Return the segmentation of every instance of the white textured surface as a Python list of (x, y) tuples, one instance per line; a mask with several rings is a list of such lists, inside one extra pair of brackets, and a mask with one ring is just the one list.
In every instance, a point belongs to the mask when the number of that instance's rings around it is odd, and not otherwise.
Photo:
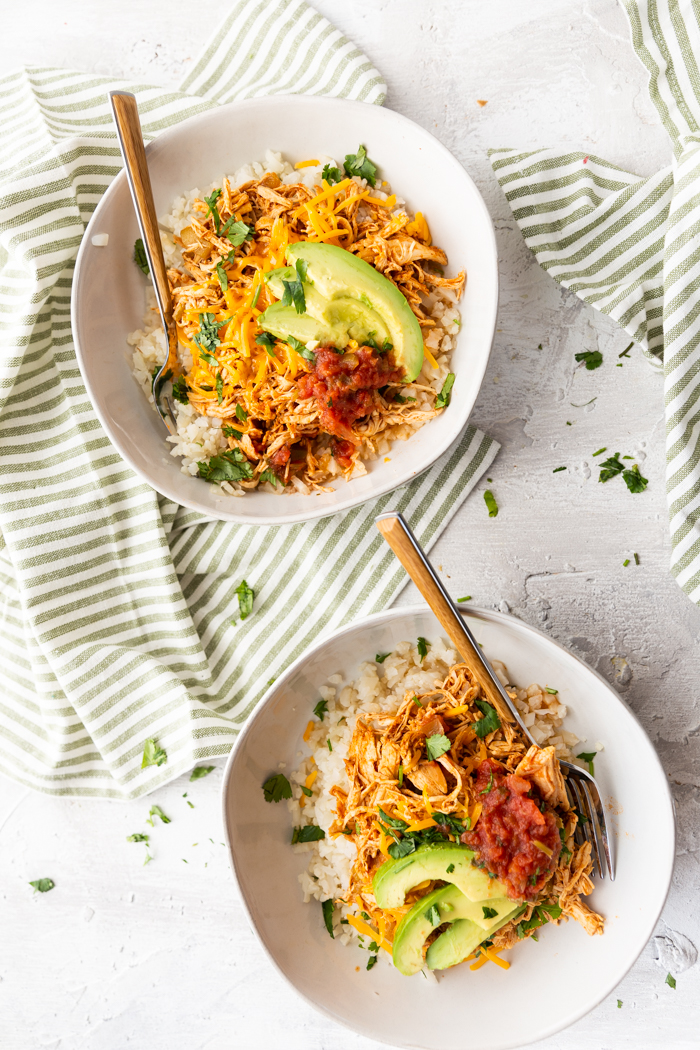
[[(700, 968), (694, 962), (700, 939), (700, 761), (698, 700), (700, 615), (668, 575), (661, 382), (637, 352), (617, 370), (617, 356), (630, 340), (546, 277), (525, 248), (485, 157), (487, 146), (567, 145), (587, 149), (644, 175), (669, 160), (668, 141), (646, 93), (646, 77), (629, 44), (626, 20), (615, 0), (352, 0), (317, 0), (316, 6), (364, 50), (389, 80), (389, 104), (434, 132), (462, 161), (483, 191), (497, 227), (502, 269), (502, 304), (496, 346), (473, 420), (505, 443), (490, 477), (502, 511), (489, 520), (479, 492), (469, 499), (433, 553), (456, 595), (471, 594), (479, 604), (507, 608), (571, 647), (615, 683), (654, 739), (672, 783), (678, 809), (678, 861), (670, 898), (655, 938), (613, 997), (573, 1028), (541, 1045), (558, 1050), (696, 1048), (700, 1023)], [(221, 843), (217, 772), (201, 782), (174, 784), (154, 798), (172, 818), (170, 826), (144, 827), (147, 804), (114, 805), (44, 798), (3, 780), (0, 785), (0, 1046), (4, 1050), (119, 1050), (130, 1045), (158, 1050), (277, 1050), (368, 1050), (373, 1045), (321, 1018), (301, 1003), (267, 964), (241, 914)], [(174, 86), (224, 9), (212, 0), (126, 0), (114, 7), (82, 0), (34, 0), (33, 5), (4, 5), (0, 58), (4, 70), (21, 62), (68, 66)], [(644, 453), (643, 473), (651, 480), (646, 494), (633, 496), (617, 481), (600, 487), (591, 453), (602, 445), (625, 454)], [(573, 368), (576, 351), (601, 348), (606, 364), (594, 373)], [(142, 868), (143, 848), (124, 839), (138, 829), (152, 832), (154, 861)], [(57, 882), (51, 894), (33, 896), (28, 880), (49, 876)], [(669, 967), (678, 977), (676, 992), (663, 983)], [(622, 567), (635, 550), (642, 564)], [(459, 1002), (467, 1025), (471, 1005)], [(598, 396), (587, 409), (570, 407)], [(417, 600), (409, 589), (401, 601)]]

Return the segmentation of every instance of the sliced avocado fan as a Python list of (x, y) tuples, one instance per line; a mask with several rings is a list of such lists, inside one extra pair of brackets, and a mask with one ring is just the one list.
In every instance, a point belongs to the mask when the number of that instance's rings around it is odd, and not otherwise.
[(425, 880), (438, 880), (447, 881), (456, 885), (469, 900), (478, 902), (507, 896), (506, 888), (499, 880), (490, 878), (485, 872), (473, 865), (474, 852), (457, 843), (423, 845), (405, 857), (386, 861), (377, 871), (373, 880), (373, 890), (378, 906), (382, 908), (395, 908), (401, 906), (408, 891)]
[(321, 243), (301, 241), (289, 246), (286, 252), (288, 271), (279, 270), (268, 276), (267, 283), (273, 294), (282, 300), (285, 282), (298, 280), (297, 262), (306, 263), (306, 275), (303, 285), (305, 297), (305, 313), (298, 313), (294, 306), (283, 306), (280, 301), (273, 304), (258, 319), (262, 328), (283, 340), (291, 336), (305, 343), (311, 340), (345, 349), (350, 339), (382, 347), (391, 345), (396, 363), (405, 370), (405, 380), (409, 383), (419, 375), (423, 361), (423, 341), (420, 326), (405, 297), (394, 284), (363, 260), (342, 248)]

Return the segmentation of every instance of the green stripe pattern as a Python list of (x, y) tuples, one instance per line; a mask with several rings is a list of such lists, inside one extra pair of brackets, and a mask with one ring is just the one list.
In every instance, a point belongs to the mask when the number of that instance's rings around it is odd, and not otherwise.
[[(498, 446), (473, 428), (428, 472), (399, 491), (342, 515), (291, 527), (258, 528), (213, 521), (158, 496), (125, 465), (104, 434), (84, 390), (72, 343), (69, 306), (74, 262), (83, 232), (102, 193), (122, 167), (106, 94), (111, 88), (128, 87), (137, 97), (146, 136), (150, 138), (179, 121), (233, 99), (278, 92), (325, 93), (379, 104), (384, 98), (384, 83), (362, 54), (301, 0), (238, 2), (179, 92), (58, 69), (29, 68), (0, 79), (0, 373), (0, 771), (34, 788), (50, 793), (121, 799), (142, 796), (203, 760), (228, 753), (240, 727), (273, 679), (324, 632), (389, 605), (406, 579), (372, 525), (375, 513), (394, 507), (404, 510), (424, 544), (429, 547), (493, 459)], [(254, 614), (241, 622), (235, 588), (244, 577), (256, 593)], [(145, 740), (155, 738), (169, 755), (166, 764), (140, 769)]]
[(529, 151), (499, 149), (490, 151), (492, 165), (526, 241), (540, 264), (558, 281), (593, 306), (614, 318), (633, 338), (664, 377), (667, 463), (666, 480), (672, 549), (671, 571), (692, 601), (700, 604), (700, 56), (700, 0), (624, 0), (634, 47), (650, 75), (649, 91), (671, 140), (674, 154), (672, 166), (646, 179), (624, 171), (598, 157), (553, 149)]

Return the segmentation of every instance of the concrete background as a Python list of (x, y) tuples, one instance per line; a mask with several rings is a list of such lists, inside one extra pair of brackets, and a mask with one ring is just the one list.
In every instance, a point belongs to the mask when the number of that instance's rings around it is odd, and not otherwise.
[[(668, 574), (662, 385), (638, 350), (614, 367), (630, 339), (543, 274), (526, 248), (485, 156), (489, 146), (583, 148), (644, 176), (670, 162), (670, 145), (646, 91), (646, 75), (631, 47), (626, 16), (614, 0), (432, 0), (317, 0), (315, 6), (363, 49), (388, 80), (389, 105), (435, 133), (474, 177), (491, 210), (500, 248), (502, 296), (496, 344), (473, 420), (504, 444), (490, 475), (501, 513), (489, 520), (481, 496), (485, 481), (461, 509), (433, 553), (456, 594), (471, 594), (477, 604), (508, 609), (570, 647), (611, 681), (639, 716), (661, 755), (677, 802), (678, 854), (672, 890), (656, 935), (614, 995), (578, 1024), (539, 1046), (563, 1050), (687, 1048), (700, 1046), (700, 967), (692, 965), (700, 940), (700, 761), (698, 700), (700, 615)], [(235, 895), (221, 839), (217, 772), (192, 786), (183, 778), (153, 797), (174, 820), (153, 830), (154, 860), (144, 868), (142, 846), (125, 843), (125, 836), (142, 827), (150, 801), (119, 805), (47, 798), (0, 780), (0, 1046), (4, 1050), (122, 1050), (129, 1045), (157, 1050), (270, 1050), (368, 1050), (376, 1045), (314, 1014), (276, 975), (253, 939)], [(34, 0), (33, 4), (4, 5), (0, 60), (5, 71), (24, 63), (70, 67), (175, 87), (226, 8), (213, 0), (124, 0), (116, 6), (82, 0)], [(599, 486), (592, 452), (602, 446), (637, 457), (650, 484), (646, 493), (632, 496), (621, 482)], [(590, 373), (575, 365), (574, 354), (586, 348), (603, 351), (604, 367)], [(33, 896), (27, 881), (50, 874), (58, 885), (50, 894)], [(678, 978), (675, 992), (663, 982), (670, 968)], [(399, 601), (416, 602), (417, 594), (409, 587)], [(636, 551), (641, 565), (622, 565)]]

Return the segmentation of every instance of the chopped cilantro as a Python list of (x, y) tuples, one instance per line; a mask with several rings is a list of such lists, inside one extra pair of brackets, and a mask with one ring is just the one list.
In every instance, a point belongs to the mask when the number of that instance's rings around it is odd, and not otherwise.
[(171, 818), (167, 817), (159, 806), (154, 804), (149, 811), (149, 816), (146, 821), (148, 823), (153, 827), (155, 826), (154, 822), (154, 818), (160, 818), (163, 824), (167, 824), (171, 822)]
[(328, 738), (327, 741), (327, 745), (329, 752), (332, 752), (333, 748), (332, 749), (332, 744), (330, 738)]
[(239, 440), (243, 437), (242, 432), (234, 428), (228, 424), (224, 424), (222, 427), (222, 432), (225, 437), (230, 438), (234, 438)]
[(281, 773), (277, 773), (268, 778), (263, 785), (264, 798), (266, 802), (272, 802), (276, 803), (284, 799), (289, 799), (293, 796), (290, 784), (285, 775)]
[(448, 814), (437, 812), (433, 812), (433, 819), (440, 825), (443, 830), (453, 833), (456, 837), (460, 835), (466, 830), (464, 822), (452, 814)]
[(152, 738), (145, 741), (141, 769), (154, 765), (159, 766), (163, 764), (167, 761), (167, 754), (165, 750), (158, 745), (155, 739)]
[(330, 898), (321, 902), (324, 922), (327, 930), (331, 938), (334, 939), (333, 924), (334, 903), (332, 898)]
[(676, 980), (669, 971), (664, 982), (671, 987), (672, 989), (676, 989)]
[(376, 654), (375, 659), (376, 663), (382, 664), (389, 655), (392, 655), (389, 653), (385, 653), (381, 654)]
[(297, 314), (304, 314), (306, 311), (306, 303), (304, 290), (302, 281), (298, 279), (293, 281), (283, 280), (284, 293), (281, 302), (282, 306), (286, 306), (293, 305)]
[(558, 695), (558, 690), (554, 688), (547, 686), (545, 690), (548, 694), (554, 695)]
[(365, 179), (374, 188), (376, 181), (377, 167), (371, 162), (367, 156), (366, 148), (362, 145), (360, 145), (355, 155), (350, 154), (345, 156), (344, 167), (344, 171), (348, 177), (356, 176)]
[(184, 376), (179, 376), (174, 381), (172, 386), (175, 399), (181, 403), (185, 404), (189, 404), (188, 393), (188, 387)]
[(600, 464), (600, 469), (599, 482), (606, 482), (624, 471), (624, 464), (619, 459), (620, 452), (616, 452), (613, 456), (609, 458)]
[(190, 782), (200, 779), (210, 774), (215, 768), (212, 764), (209, 766), (200, 766), (193, 769), (189, 778)]
[(28, 882), (34, 887), (34, 893), (38, 892), (43, 893), (48, 892), (54, 888), (55, 884), (53, 880), (49, 878), (44, 878)]
[(134, 833), (134, 834), (127, 836), (127, 841), (130, 842), (138, 843), (142, 842), (147, 843), (149, 842), (149, 835), (145, 833)]
[(263, 346), (269, 356), (275, 358), (274, 347), (277, 344), (274, 336), (267, 332), (260, 332), (255, 338), (255, 343), (258, 345)]
[(229, 449), (205, 462), (198, 462), (199, 477), (211, 482), (234, 481), (252, 478), (253, 472), (252, 468), (240, 449)]
[(601, 351), (585, 351), (574, 355), (577, 362), (585, 362), (585, 366), (587, 370), (593, 370), (601, 366), (603, 362), (603, 357)]
[(495, 517), (498, 515), (499, 509), (495, 498), (491, 490), (486, 490), (484, 493), (484, 500), (488, 509), (489, 517)]
[(248, 418), (248, 414), (245, 408), (244, 408), (240, 403), (236, 405), (235, 413), (237, 418), (242, 422), (246, 422)]
[(439, 926), (441, 922), (440, 910), (437, 904), (433, 904), (426, 913), (426, 917), (433, 927)]
[(426, 738), (426, 752), (429, 760), (433, 761), (450, 750), (451, 746), (451, 740), (443, 733), (438, 734), (434, 734)]
[(419, 637), (417, 641), (417, 648), (419, 659), (422, 661), (427, 654), (427, 650), (429, 644), (425, 638)]
[(458, 598), (457, 601), (459, 603), (463, 603), (468, 601), (471, 600), (472, 596), (470, 595), (471, 596), (467, 596), (460, 598)]
[(454, 872), (455, 868), (455, 867), (454, 863), (451, 863), (446, 869), (446, 874), (450, 874)]
[(234, 592), (238, 598), (240, 615), (242, 620), (246, 619), (253, 611), (253, 603), (255, 594), (254, 590), (250, 588), (244, 578)]
[(617, 1008), (620, 1009), (621, 1009), (623, 1005), (623, 1001), (618, 999), (617, 1002)]
[(228, 277), (226, 272), (221, 262), (216, 264), (216, 272), (219, 279), (220, 287), (223, 292), (227, 291), (228, 287)]
[(625, 349), (623, 352), (618, 355), (620, 358), (624, 357), (629, 356), (629, 352), (632, 347), (634, 346), (634, 342), (631, 342)]
[(209, 197), (205, 197), (204, 200), (207, 205), (207, 215), (211, 213), (213, 220), (215, 229), (217, 234), (219, 234), (221, 229), (221, 221), (217, 206), (217, 201), (222, 195), (222, 191), (220, 188), (212, 191), (211, 195)]
[(217, 397), (218, 404), (221, 404), (223, 400), (223, 377), (221, 371), (218, 371), (216, 375), (215, 386)]
[(562, 471), (564, 471), (568, 468), (565, 466), (561, 466), (555, 469), (551, 472), (556, 473)]
[(394, 393), (393, 399), (395, 403), (403, 404), (417, 401), (415, 397), (404, 397), (398, 393)]
[(410, 854), (415, 851), (417, 847), (415, 839), (411, 837), (405, 837), (388, 845), (388, 851), (391, 857), (395, 859), (399, 859)]
[(269, 469), (261, 472), (260, 476), (259, 478), (260, 482), (268, 482), (275, 487), (280, 483), (280, 480), (273, 470)]
[(646, 488), (648, 484), (648, 480), (641, 475), (638, 465), (636, 463), (633, 468), (624, 470), (623, 475), (623, 479), (631, 493), (636, 493), (643, 492)]
[(200, 327), (199, 331), (194, 336), (194, 341), (200, 349), (200, 355), (210, 364), (219, 364), (211, 353), (220, 345), (219, 330), (225, 322), (220, 322), (216, 321), (215, 314), (210, 312), (204, 312), (199, 314)]
[(322, 179), (328, 182), (329, 185), (333, 185), (339, 183), (343, 178), (343, 172), (338, 167), (332, 167), (327, 163), (322, 170)]
[(607, 446), (604, 446), (592, 454), (593, 458), (598, 456), (604, 452), (607, 451)]
[(400, 786), (403, 784), (403, 780), (404, 772), (403, 765), (401, 762), (398, 767), (397, 775), (398, 779), (398, 782)]
[(293, 844), (317, 841), (325, 838), (325, 832), (319, 827), (313, 824), (294, 828), (291, 842)]
[(134, 260), (145, 275), (149, 275), (150, 271), (144, 245), (142, 239), (138, 238), (135, 242), (134, 247)]
[(479, 738), (483, 738), (490, 733), (500, 728), (501, 724), (497, 713), (494, 707), (484, 700), (476, 700), (475, 705), (482, 713), (484, 717), (472, 725), (473, 730)]
[(378, 958), (378, 954), (373, 954), (368, 958), (366, 966), (366, 970), (371, 970), (377, 962)]
[(413, 697), (413, 701), (420, 709), (423, 706), (421, 702), (416, 695)]
[(316, 355), (311, 351), (307, 349), (306, 345), (294, 337), (292, 336), (288, 336), (285, 341), (292, 347), (292, 349), (305, 359), (313, 363), (316, 361)]
[(580, 759), (587, 764), (590, 775), (594, 777), (594, 759), (597, 753), (598, 752), (581, 752), (576, 757)]
[(455, 379), (455, 374), (451, 373), (448, 373), (440, 393), (437, 395), (435, 405), (436, 409), (440, 409), (449, 405), (452, 387), (453, 387)]
[(570, 403), (572, 408), (573, 407), (585, 407), (590, 404), (597, 400), (597, 396), (592, 398), (587, 402), (579, 404)]
[(143, 865), (144, 866), (150, 862), (153, 858), (151, 854), (147, 852), (146, 855)]
[(497, 910), (486, 906), (482, 906), (483, 918), (488, 919), (493, 918), (497, 916), (498, 912)]
[(257, 304), (260, 294), (262, 287), (260, 283), (255, 292), (253, 299), (251, 303), (251, 308), (256, 308)]
[(303, 794), (307, 797), (311, 797), (312, 795), (312, 789), (310, 788), (305, 785), (300, 785), (301, 790)]
[(585, 814), (578, 810), (579, 809), (574, 808), (573, 811), (577, 818), (578, 822), (582, 825), (588, 823), (588, 818)]
[(321, 698), (317, 703), (313, 709), (314, 715), (322, 721), (323, 721), (325, 713), (327, 712), (327, 701)]
[(246, 241), (252, 239), (254, 235), (254, 229), (242, 221), (235, 221), (235, 216), (231, 216), (226, 222), (221, 230), (221, 236), (226, 236), (230, 242), (234, 247), (238, 247)]
[(635, 564), (638, 565), (640, 564), (640, 559), (638, 553), (635, 552), (633, 556), (634, 556)]
[(489, 775), (489, 780), (487, 784), (486, 788), (479, 792), (479, 795), (484, 795), (489, 793), (493, 785), (493, 772), (494, 771), (490, 770)]
[(627, 567), (630, 563), (630, 559), (628, 557), (623, 563), (623, 567)]

